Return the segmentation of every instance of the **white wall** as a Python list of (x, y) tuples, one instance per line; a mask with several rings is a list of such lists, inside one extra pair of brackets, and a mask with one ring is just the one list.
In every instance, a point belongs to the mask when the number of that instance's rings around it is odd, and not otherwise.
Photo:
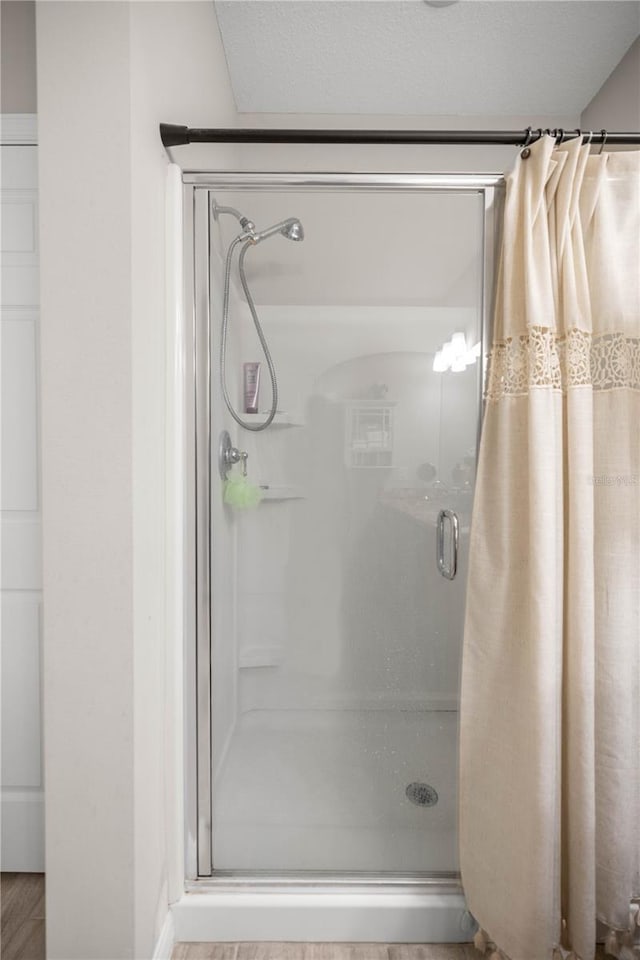
[[(631, 46), (621, 61), (583, 112), (581, 118), (581, 128), (597, 130), (604, 129), (623, 131), (638, 131), (640, 127), (640, 37)], [(638, 149), (632, 146), (627, 149)]]
[(165, 485), (165, 369), (172, 359), (165, 354), (164, 196), (167, 159), (157, 135), (159, 120), (229, 122), (233, 111), (212, 3), (121, 3), (45, 2), (37, 8), (42, 217), (43, 417), (46, 774), (50, 790), (47, 808), (47, 938), (50, 958), (150, 957), (171, 896), (180, 894), (182, 825), (165, 823), (169, 808), (176, 814), (174, 690), (165, 683), (166, 660), (177, 639), (166, 631)]
[(129, 109), (129, 12), (126, 4), (40, 3), (37, 11), (40, 142), (42, 337), (41, 359), (43, 488), (45, 720), (47, 915), (48, 955), (52, 958), (124, 957), (132, 955), (133, 931), (133, 559), (132, 522), (131, 199)]
[[(135, 957), (146, 957), (157, 936), (168, 902), (182, 895), (184, 878), (182, 813), (174, 782), (179, 773), (169, 764), (182, 733), (173, 684), (173, 652), (178, 639), (168, 631), (166, 577), (171, 571), (171, 557), (167, 555), (162, 517), (165, 513), (165, 394), (174, 363), (164, 350), (163, 321), (165, 311), (164, 230), (164, 203), (167, 157), (159, 139), (158, 126), (161, 121), (197, 124), (205, 115), (221, 125), (233, 123), (235, 113), (212, 2), (134, 2), (130, 4), (131, 94), (132, 269), (133, 449), (132, 453), (134, 541), (133, 546), (134, 603), (135, 848), (136, 852), (135, 896), (136, 914)], [(231, 151), (218, 148), (217, 162), (228, 164)], [(158, 802), (168, 781), (167, 808)]]

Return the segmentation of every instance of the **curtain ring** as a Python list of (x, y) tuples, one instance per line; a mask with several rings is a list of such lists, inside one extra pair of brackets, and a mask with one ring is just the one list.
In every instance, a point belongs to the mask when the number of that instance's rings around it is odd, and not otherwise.
[(556, 146), (561, 145), (564, 139), (564, 128), (559, 128), (554, 132), (556, 136)]
[(593, 132), (594, 131), (590, 130), (587, 135), (586, 133), (582, 136), (586, 137), (584, 138), (589, 137), (583, 143), (583, 145), (588, 146), (590, 147), (592, 142), (593, 136)]
[(601, 155), (603, 151), (607, 141), (607, 136), (608, 136), (607, 132), (604, 128), (601, 130), (601, 134), (603, 137), (602, 143), (599, 151), (598, 155)]
[(532, 128), (529, 126), (526, 130), (526, 138), (521, 151), (520, 155), (522, 159), (527, 159), (530, 155), (531, 152), (529, 147), (533, 134)]

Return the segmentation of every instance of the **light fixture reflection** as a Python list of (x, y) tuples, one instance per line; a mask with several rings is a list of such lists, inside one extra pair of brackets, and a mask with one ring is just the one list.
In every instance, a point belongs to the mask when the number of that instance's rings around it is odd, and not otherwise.
[(444, 343), (434, 356), (433, 367), (434, 372), (442, 373), (450, 370), (454, 372), (462, 372), (469, 366), (473, 365), (481, 355), (481, 343), (477, 342), (473, 347), (468, 348), (464, 333), (457, 331), (452, 336), (450, 340)]
[(445, 357), (442, 349), (437, 351), (434, 358), (433, 365), (433, 372), (444, 372), (449, 369), (449, 365)]

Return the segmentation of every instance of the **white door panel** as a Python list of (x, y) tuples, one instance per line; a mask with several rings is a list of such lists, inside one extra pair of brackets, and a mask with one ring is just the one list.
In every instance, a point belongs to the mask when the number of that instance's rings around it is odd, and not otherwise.
[(37, 788), (42, 787), (41, 764), (40, 657), (40, 602), (33, 598), (3, 597), (2, 622), (2, 679), (1, 683), (2, 705), (2, 788), (30, 787)]
[(39, 296), (39, 281), (38, 268), (20, 265), (15, 265), (2, 268), (2, 305), (18, 307), (24, 305), (33, 306), (37, 305)]
[(36, 251), (37, 237), (37, 222), (36, 199), (34, 191), (8, 190), (2, 190), (2, 211), (1, 244), (4, 265), (19, 262), (25, 254), (33, 256)]
[(1, 246), (2, 250), (0, 335), (2, 339), (1, 422), (1, 501), (2, 559), (1, 706), (2, 756), (0, 794), (2, 827), (0, 861), (4, 871), (40, 871), (44, 869), (44, 817), (42, 763), (41, 696), (41, 618), (42, 597), (41, 528), (39, 481), (39, 421), (38, 398), (39, 277), (37, 201), (37, 147), (5, 145), (2, 149), (0, 197), (2, 219)]
[(37, 190), (38, 169), (37, 164), (37, 148), (32, 147), (1, 146), (2, 168), (2, 188), (7, 189), (20, 190), (18, 189)]
[(1, 391), (2, 413), (2, 511), (38, 511), (36, 352), (36, 325), (34, 321), (3, 320), (1, 321), (2, 349), (2, 382)]
[(2, 521), (2, 552), (0, 588), (4, 591), (42, 591), (41, 523), (37, 516), (5, 516)]
[[(2, 253), (2, 304), (10, 306), (37, 306), (39, 299), (38, 243), (38, 218), (36, 180), (29, 187), (24, 183), (25, 171), (15, 170), (15, 163), (4, 164), (4, 157), (10, 152), (30, 150), (35, 151), (36, 147), (3, 147), (2, 187), (0, 194), (2, 209), (1, 247)], [(25, 166), (35, 176), (34, 164), (27, 162)], [(15, 183), (11, 178), (13, 174), (16, 178)]]

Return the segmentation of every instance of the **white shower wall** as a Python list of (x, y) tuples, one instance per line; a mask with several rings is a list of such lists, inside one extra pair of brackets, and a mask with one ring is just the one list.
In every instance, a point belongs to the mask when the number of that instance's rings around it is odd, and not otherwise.
[[(292, 490), (300, 499), (266, 502), (250, 514), (238, 515), (237, 628), (240, 709), (384, 705), (390, 703), (456, 705), (462, 609), (442, 601), (435, 557), (435, 515), (430, 563), (423, 571), (412, 569), (411, 531), (389, 520), (387, 556), (395, 555), (395, 568), (377, 569), (377, 558), (346, 554), (347, 542), (338, 532), (360, 522), (364, 530), (382, 490), (389, 496), (422, 486), (415, 470), (424, 462), (435, 464), (441, 477), (450, 481), (451, 468), (466, 454), (475, 455), (477, 423), (473, 416), (478, 392), (477, 368), (446, 376), (432, 372), (434, 350), (455, 330), (472, 330), (478, 318), (474, 308), (260, 306), (260, 315), (279, 369), (280, 407), (298, 426), (275, 428), (253, 437), (241, 431), (242, 443), (249, 452), (249, 471), (252, 482)], [(413, 578), (441, 601), (430, 604), (428, 629), (442, 641), (432, 650), (432, 668), (427, 676), (414, 670), (423, 632), (415, 621), (419, 614), (414, 605), (405, 609), (407, 631), (415, 637), (413, 649), (406, 649), (390, 675), (389, 655), (404, 634), (405, 624), (396, 618), (394, 635), (357, 629), (364, 617), (358, 613), (359, 577), (387, 578), (388, 593), (379, 597), (379, 616), (393, 600), (394, 580)], [(399, 411), (394, 427), (394, 469), (350, 471), (346, 464), (347, 408), (339, 398), (358, 396), (373, 382), (384, 382)], [(348, 475), (352, 496), (348, 497), (338, 488)], [(254, 347), (242, 346), (246, 358), (257, 356)], [(321, 410), (317, 404), (327, 396), (336, 398)], [(372, 609), (367, 618), (370, 627), (378, 615)]]

